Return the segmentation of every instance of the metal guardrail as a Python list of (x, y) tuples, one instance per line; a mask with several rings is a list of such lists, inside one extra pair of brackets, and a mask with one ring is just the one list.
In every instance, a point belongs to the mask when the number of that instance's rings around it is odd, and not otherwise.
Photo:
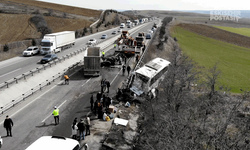
[[(39, 73), (47, 68), (57, 64), (58, 63), (60, 63), (66, 59), (68, 59), (82, 52), (88, 48), (90, 46), (87, 46), (59, 58), (53, 61), (31, 70), (5, 82), (0, 84), (0, 90), (3, 88), (9, 88), (10, 85), (17, 84), (21, 80), (25, 80), (37, 73)], [(80, 63), (81, 65), (81, 61), (76, 63), (54, 76), (53, 76), (37, 86), (28, 91), (24, 93), (20, 96), (14, 99), (9, 103), (4, 106), (5, 107), (0, 107), (0, 115), (12, 107), (21, 102), (38, 91), (41, 91), (44, 87), (49, 85), (53, 82), (58, 78), (62, 77), (64, 73), (79, 66)], [(96, 44), (92, 44), (91, 46), (95, 46), (117, 35), (113, 35), (105, 40), (96, 41), (98, 42)], [(104, 49), (111, 45), (114, 41), (113, 41), (109, 43), (103, 48)], [(144, 52), (145, 53), (147, 49), (147, 47)]]
[[(140, 57), (139, 61), (138, 62), (135, 67), (134, 67), (132, 71), (133, 71), (137, 70), (140, 66), (142, 62), (143, 58), (144, 60), (145, 55), (147, 52), (149, 46), (146, 46), (146, 48)], [(132, 84), (134, 79), (135, 74), (134, 74), (130, 73), (132, 74), (128, 77), (127, 84), (127, 89), (129, 86), (130, 88)], [(153, 34), (153, 37), (152, 35), (151, 39), (147, 45), (151, 45), (152, 41), (153, 43), (153, 38), (154, 38), (159, 28), (157, 28)]]
[(46, 86), (51, 85), (52, 82), (55, 82), (55, 80), (61, 77), (63, 77), (64, 73), (72, 69), (74, 69), (80, 66), (78, 65), (81, 65), (81, 62), (81, 61), (74, 64), (66, 69), (64, 69), (61, 73), (60, 71), (57, 75), (53, 76), (45, 81), (45, 82), (40, 83), (38, 86), (34, 87), (30, 90), (24, 93), (20, 96), (13, 100), (9, 103), (5, 105), (6, 106), (0, 108), (0, 114), (2, 114), (6, 111), (12, 107), (13, 107), (17, 104), (23, 101), (27, 98), (32, 95), (38, 91), (40, 91)]

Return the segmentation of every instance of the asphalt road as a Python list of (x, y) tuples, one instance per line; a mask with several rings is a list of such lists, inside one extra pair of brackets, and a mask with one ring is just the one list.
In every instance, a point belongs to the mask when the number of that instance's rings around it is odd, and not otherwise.
[[(4, 119), (7, 114), (12, 118), (14, 123), (13, 132), (13, 137), (5, 137), (6, 133), (5, 129), (2, 126), (0, 129), (0, 134), (3, 138), (3, 150), (22, 150), (26, 148), (38, 138), (44, 135), (58, 135), (68, 137), (70, 137), (71, 133), (71, 123), (75, 117), (83, 117), (90, 112), (90, 106), (89, 99), (92, 93), (95, 96), (98, 91), (100, 91), (100, 82), (102, 78), (108, 79), (111, 83), (111, 87), (109, 95), (114, 95), (117, 89), (122, 83), (122, 82), (127, 76), (121, 75), (120, 68), (103, 68), (101, 72), (102, 76), (94, 78), (84, 78), (81, 72), (77, 72), (71, 76), (69, 85), (64, 85), (60, 83), (64, 80), (62, 79), (58, 79), (48, 87), (44, 88), (42, 92), (39, 92), (33, 95), (23, 102), (17, 105), (10, 110), (5, 114), (0, 117), (0, 125), (2, 125)], [(52, 115), (53, 107), (58, 106), (60, 110), (60, 124), (56, 126), (54, 124), (54, 119)], [(138, 32), (150, 30), (154, 22), (151, 22), (133, 35), (132, 34), (133, 38)], [(79, 43), (86, 43), (91, 36), (84, 39), (77, 41), (76, 48), (83, 46)], [(30, 61), (36, 62), (39, 56), (28, 58), (23, 62)], [(71, 49), (68, 49), (59, 54), (65, 55), (67, 51), (71, 51)], [(92, 36), (100, 37), (102, 33), (98, 35)], [(22, 69), (12, 73), (16, 73), (24, 69)], [(109, 32), (113, 31), (115, 29), (111, 29)], [(34, 62), (33, 65), (37, 65)]]
[[(24, 73), (28, 72), (33, 69), (37, 68), (37, 67), (42, 65), (37, 63), (38, 62), (39, 62), (42, 57), (43, 59), (43, 55), (39, 54), (31, 57), (26, 57), (20, 56), (10, 60), (7, 61), (9, 62), (0, 66), (0, 83), (4, 83), (4, 82), (14, 78)], [(60, 57), (64, 56), (74, 51), (78, 50), (83, 47), (86, 47), (86, 43), (87, 43), (89, 39), (94, 38), (98, 41), (102, 41), (107, 39), (100, 39), (102, 34), (107, 34), (109, 38), (117, 35), (121, 33), (114, 34), (116, 35), (111, 34), (113, 30), (114, 31), (118, 31), (119, 27), (118, 27), (111, 29), (93, 34), (88, 36), (85, 36), (81, 38), (76, 39), (76, 41), (75, 46), (74, 46), (71, 48), (63, 50), (59, 53), (57, 53), (57, 56)], [(131, 28), (126, 28), (122, 30), (128, 30)]]

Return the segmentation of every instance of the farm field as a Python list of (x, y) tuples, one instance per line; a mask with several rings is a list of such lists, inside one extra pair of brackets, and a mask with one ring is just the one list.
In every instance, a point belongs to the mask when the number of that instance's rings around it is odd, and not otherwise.
[(235, 28), (231, 27), (219, 26), (212, 26), (223, 30), (224, 30), (234, 33), (246, 36), (250, 37), (250, 28)]
[(250, 48), (250, 37), (248, 37), (237, 34), (223, 30), (210, 26), (205, 25), (201, 24), (193, 24), (183, 23), (176, 25), (183, 28), (187, 30), (198, 34), (201, 35), (211, 38), (221, 41), (222, 41), (236, 45), (243, 47)]
[(250, 65), (249, 61), (250, 55), (250, 49), (242, 47), (232, 44), (221, 41), (216, 40), (211, 38), (188, 31), (179, 26), (174, 26), (171, 30), (171, 36), (177, 38), (180, 46), (184, 53), (185, 53), (201, 66), (207, 68), (211, 67), (218, 62), (218, 67), (221, 72), (221, 76), (219, 79), (220, 84), (225, 85), (231, 88), (231, 92), (236, 93), (240, 93), (240, 88), (246, 89), (250, 89), (250, 84), (249, 86), (250, 78), (250, 71), (249, 69)]

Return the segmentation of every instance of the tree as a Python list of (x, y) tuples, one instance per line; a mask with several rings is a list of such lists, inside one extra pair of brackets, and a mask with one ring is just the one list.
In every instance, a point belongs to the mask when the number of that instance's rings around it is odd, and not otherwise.
[(53, 14), (54, 10), (52, 9), (48, 9), (48, 14), (49, 16), (53, 16)]
[(34, 39), (32, 39), (32, 46), (36, 46), (36, 40)]
[(61, 17), (66, 18), (67, 18), (67, 13), (63, 12), (63, 16)]
[(213, 99), (212, 98), (215, 93), (215, 86), (217, 83), (217, 81), (221, 73), (221, 71), (219, 71), (217, 65), (218, 67), (218, 63), (217, 63), (211, 68), (210, 68), (206, 76), (207, 78), (207, 84), (210, 90), (209, 91), (209, 99)]
[(3, 48), (4, 53), (5, 52), (9, 51), (9, 47), (6, 43)]

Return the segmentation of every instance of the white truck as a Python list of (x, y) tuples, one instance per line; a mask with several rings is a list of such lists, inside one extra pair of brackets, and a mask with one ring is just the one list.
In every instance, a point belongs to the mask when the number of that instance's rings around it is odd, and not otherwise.
[(47, 54), (59, 52), (64, 48), (72, 47), (75, 43), (75, 31), (64, 31), (62, 32), (61, 32), (49, 34), (44, 35), (44, 36), (41, 42), (41, 48), (40, 53), (43, 54)]
[(137, 19), (135, 20), (134, 21), (135, 25), (138, 25), (139, 24), (139, 20)]
[(131, 26), (131, 21), (129, 20), (127, 20), (126, 23), (127, 26)]

